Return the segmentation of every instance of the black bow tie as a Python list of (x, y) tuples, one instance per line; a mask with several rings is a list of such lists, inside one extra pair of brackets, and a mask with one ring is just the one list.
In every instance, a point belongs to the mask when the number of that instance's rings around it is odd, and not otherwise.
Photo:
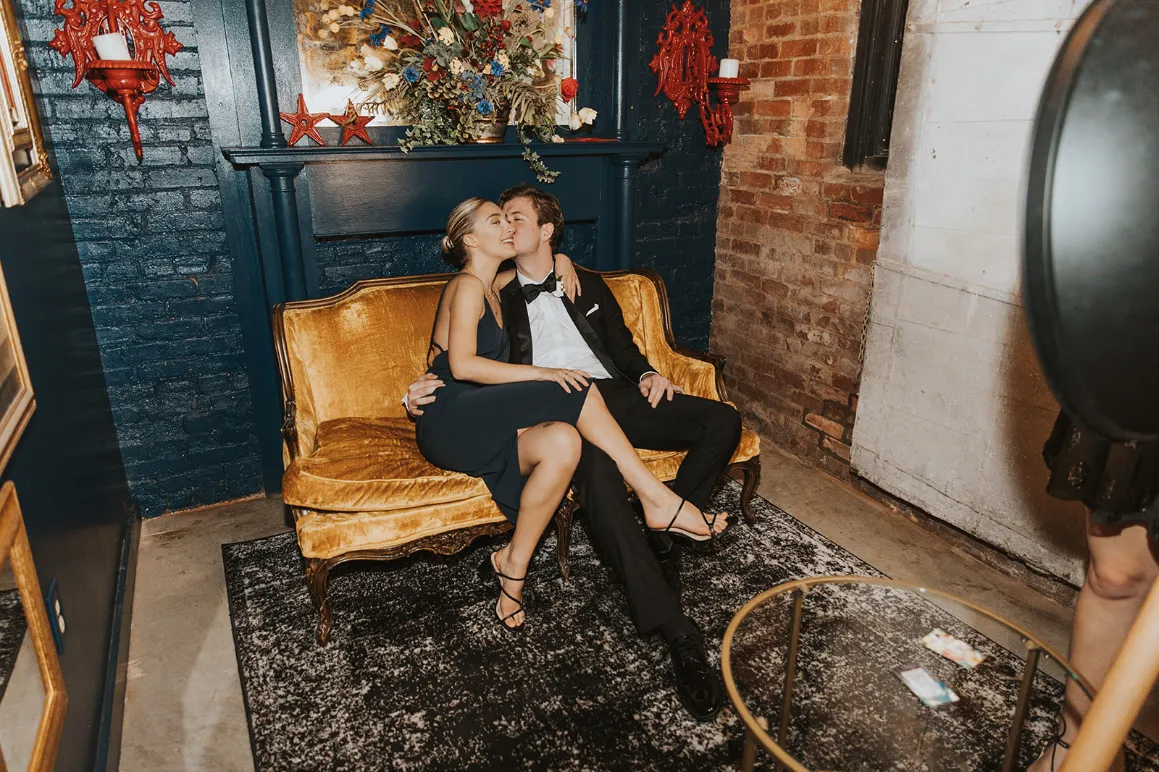
[(554, 272), (551, 272), (541, 284), (528, 284), (522, 285), (522, 289), (525, 300), (529, 304), (533, 302), (541, 293), (552, 293), (556, 290), (557, 282)]

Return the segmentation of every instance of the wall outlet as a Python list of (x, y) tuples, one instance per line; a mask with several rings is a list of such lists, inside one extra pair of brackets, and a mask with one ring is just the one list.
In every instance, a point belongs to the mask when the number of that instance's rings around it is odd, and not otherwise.
[(62, 654), (64, 650), (63, 636), (67, 628), (60, 596), (58, 583), (56, 579), (52, 579), (45, 598), (46, 610), (54, 641), (58, 654)]

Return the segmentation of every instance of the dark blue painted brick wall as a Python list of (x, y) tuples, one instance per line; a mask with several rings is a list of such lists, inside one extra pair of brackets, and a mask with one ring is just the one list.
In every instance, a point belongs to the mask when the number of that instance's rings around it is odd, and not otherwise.
[(169, 64), (176, 88), (164, 83), (141, 107), (140, 121), (145, 150), (144, 164), (138, 165), (130, 144), (123, 110), (85, 81), (72, 90), (73, 64), (46, 47), (61, 19), (52, 15), (53, 0), (19, 0), (30, 57), (38, 80), (42, 118), (55, 151), (87, 287), (119, 439), (130, 484), (146, 515), (247, 495), (260, 490), (258, 456), (226, 240), (195, 35), (186, 1), (161, 2), (166, 24), (186, 47)]
[[(693, 349), (708, 350), (714, 275), (717, 211), (722, 151), (708, 148), (695, 106), (690, 109), (685, 120), (680, 120), (671, 102), (662, 95), (653, 96), (658, 81), (647, 65), (657, 50), (656, 38), (674, 4), (665, 1), (639, 0), (633, 4), (637, 20), (635, 29), (640, 30), (639, 55), (634, 64), (633, 88), (630, 92), (633, 139), (662, 140), (669, 148), (662, 158), (647, 163), (639, 176), (636, 211), (637, 225), (634, 265), (655, 269), (663, 278), (670, 297), (674, 331), (679, 342)], [(706, 0), (701, 3), (707, 13), (716, 43), (713, 51), (719, 57), (727, 56), (730, 0)]]

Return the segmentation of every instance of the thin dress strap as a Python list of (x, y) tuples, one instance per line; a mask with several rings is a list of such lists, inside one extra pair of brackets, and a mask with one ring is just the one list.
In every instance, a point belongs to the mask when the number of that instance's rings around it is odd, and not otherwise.
[(427, 364), (430, 368), (432, 361), (431, 350), (437, 347), (438, 351), (435, 356), (436, 358), (439, 353), (445, 353), (446, 349), (434, 340), (434, 336), (441, 309), (446, 292), (451, 281), (448, 281), (440, 295), (432, 324), (427, 355)]

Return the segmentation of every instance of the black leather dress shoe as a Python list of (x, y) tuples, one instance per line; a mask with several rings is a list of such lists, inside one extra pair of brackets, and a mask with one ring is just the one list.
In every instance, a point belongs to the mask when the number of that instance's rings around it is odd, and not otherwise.
[(662, 535), (649, 533), (648, 540), (660, 566), (665, 579), (679, 597), (682, 591), (682, 583), (680, 575), (680, 554), (670, 538)]
[(674, 667), (677, 694), (684, 707), (696, 720), (704, 722), (712, 720), (720, 713), (724, 703), (724, 688), (716, 669), (709, 664), (704, 649), (703, 639), (698, 631), (692, 631), (675, 638), (668, 643)]

